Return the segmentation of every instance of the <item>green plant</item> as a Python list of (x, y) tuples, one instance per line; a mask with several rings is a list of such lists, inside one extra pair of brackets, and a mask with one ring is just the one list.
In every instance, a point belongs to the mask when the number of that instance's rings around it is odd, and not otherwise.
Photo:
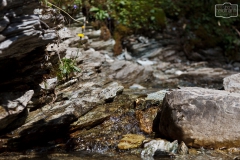
[(58, 75), (57, 75), (60, 80), (64, 80), (63, 79), (67, 80), (69, 79), (71, 74), (75, 72), (79, 72), (81, 71), (80, 68), (77, 67), (76, 62), (74, 59), (62, 58), (64, 59), (61, 59), (59, 66), (59, 70)]
[(155, 30), (159, 30), (165, 27), (166, 19), (165, 14), (162, 8), (161, 7), (161, 1), (151, 0), (140, 0), (136, 1), (122, 0), (108, 0), (107, 4), (109, 9), (110, 16), (114, 18), (117, 22), (126, 26), (136, 31), (136, 30), (140, 29), (140, 30), (144, 29), (145, 30), (150, 30), (154, 29)]
[(108, 11), (102, 10), (96, 7), (92, 7), (91, 9), (90, 7), (90, 12), (94, 12), (95, 14), (95, 18), (98, 20), (103, 20), (109, 17), (109, 14), (106, 12)]

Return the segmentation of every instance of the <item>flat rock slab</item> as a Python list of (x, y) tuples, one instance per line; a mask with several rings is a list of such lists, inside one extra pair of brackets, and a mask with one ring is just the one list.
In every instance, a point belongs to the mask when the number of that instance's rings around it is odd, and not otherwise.
[(195, 87), (185, 87), (171, 92), (166, 94), (163, 104), (162, 113), (161, 111), (159, 129), (162, 135), (166, 136), (168, 138), (185, 142), (187, 146), (198, 147), (210, 148), (231, 147), (239, 147), (240, 145), (240, 94), (236, 93), (231, 93), (227, 91), (215, 90), (201, 88)]
[(124, 135), (122, 139), (121, 138), (119, 145), (118, 143), (118, 148), (121, 149), (128, 149), (140, 147), (142, 143), (145, 138), (143, 135), (131, 134), (126, 134), (128, 135)]

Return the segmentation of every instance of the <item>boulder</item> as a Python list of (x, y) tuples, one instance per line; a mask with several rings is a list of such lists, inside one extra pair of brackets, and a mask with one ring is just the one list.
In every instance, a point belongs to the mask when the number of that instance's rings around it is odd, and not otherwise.
[(184, 141), (187, 146), (196, 147), (212, 148), (229, 147), (235, 147), (240, 145), (240, 122), (239, 124), (240, 116), (240, 94), (236, 93), (231, 93), (227, 91), (216, 90), (200, 88), (196, 87), (186, 87), (167, 93), (164, 99), (161, 113), (160, 118), (159, 130), (161, 134), (167, 138), (174, 140)]
[(233, 92), (240, 93), (240, 74), (233, 74), (233, 75), (225, 77), (223, 80), (224, 89), (230, 92)]

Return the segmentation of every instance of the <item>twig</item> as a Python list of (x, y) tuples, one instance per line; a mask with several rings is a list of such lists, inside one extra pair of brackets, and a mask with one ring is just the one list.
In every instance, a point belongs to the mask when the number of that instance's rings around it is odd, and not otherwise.
[[(83, 23), (82, 22), (75, 19), (71, 16), (65, 11), (57, 6), (47, 1), (47, 3), (53, 6), (62, 11), (66, 14), (74, 21), (79, 23)], [(85, 19), (83, 20), (85, 21)], [(86, 22), (84, 22), (84, 23), (85, 23)]]
[(235, 29), (235, 30), (238, 34), (240, 37), (240, 33), (238, 29), (234, 26), (233, 27), (232, 25), (233, 29)]

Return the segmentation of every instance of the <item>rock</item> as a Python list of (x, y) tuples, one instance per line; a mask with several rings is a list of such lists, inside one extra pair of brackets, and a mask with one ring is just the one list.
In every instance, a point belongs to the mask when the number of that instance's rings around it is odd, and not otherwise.
[(110, 40), (104, 41), (103, 40), (90, 43), (89, 47), (96, 49), (94, 50), (99, 50), (106, 49), (107, 51), (111, 51), (112, 50), (115, 43), (116, 42), (112, 39), (108, 39)]
[(219, 47), (214, 47), (216, 48), (211, 48), (203, 50), (202, 49), (199, 53), (204, 57), (206, 61), (214, 62), (215, 61), (219, 63), (219, 62), (221, 63), (225, 63), (226, 61), (226, 57), (224, 57), (224, 53), (222, 49)]
[(152, 69), (147, 66), (144, 66), (144, 67), (132, 62), (128, 61), (123, 61), (115, 60), (114, 62), (110, 64), (110, 70), (108, 67), (107, 72), (109, 73), (108, 76), (110, 79), (114, 79), (121, 80), (121, 83), (130, 83), (128, 82), (135, 83), (143, 82), (147, 79), (148, 79), (152, 72)]
[(186, 145), (183, 141), (179, 144), (178, 148), (177, 153), (181, 155), (185, 155), (189, 153), (188, 147)]
[(114, 61), (111, 57), (106, 54), (105, 53), (106, 62), (110, 63), (114, 62)]
[(99, 30), (95, 31), (85, 32), (84, 34), (90, 38), (99, 38), (101, 34), (101, 30)]
[(132, 134), (126, 134), (128, 135), (123, 135), (123, 137), (120, 141), (118, 145), (118, 148), (121, 149), (128, 149), (137, 148), (141, 146), (143, 141), (146, 138), (142, 135)]
[(56, 77), (54, 78), (48, 79), (43, 82), (40, 84), (39, 84), (42, 89), (47, 90), (53, 90), (56, 86), (58, 81)]
[(165, 140), (161, 139), (156, 139), (158, 140), (152, 140), (144, 144), (144, 148), (142, 152), (141, 153), (141, 158), (146, 159), (148, 158), (151, 159), (151, 157), (155, 156), (164, 155), (175, 154), (177, 153), (178, 145), (178, 141), (176, 140), (171, 143)]
[(113, 98), (117, 96), (119, 94), (123, 92), (124, 87), (120, 85), (116, 82), (112, 82), (114, 83), (111, 83), (104, 89), (100, 92), (99, 97), (103, 99), (105, 100), (103, 101), (109, 101), (113, 100)]
[(145, 87), (144, 87), (138, 84), (134, 84), (128, 88), (133, 89), (139, 89), (142, 90), (147, 88)]
[(146, 37), (140, 36), (139, 38), (138, 36), (138, 40), (142, 43), (146, 43), (145, 44), (149, 43), (149, 41)]
[(104, 41), (104, 40), (93, 42), (89, 44), (89, 47), (94, 48), (96, 50), (103, 50), (104, 49), (108, 51), (112, 51), (113, 47), (115, 43), (116, 42), (112, 39), (108, 39), (110, 40)]
[(148, 94), (146, 98), (146, 100), (156, 100), (162, 102), (166, 94), (166, 93), (170, 92), (166, 90), (162, 90), (160, 91)]
[(4, 41), (0, 42), (0, 57), (19, 57), (23, 56), (23, 54), (27, 53), (33, 50), (38, 47), (43, 46), (50, 42), (56, 38), (56, 34), (54, 30), (50, 30), (43, 32), (45, 30), (42, 30), (40, 20), (38, 16), (34, 15), (23, 15), (18, 17), (12, 18), (10, 24), (1, 32), (0, 33), (1, 34), (7, 38)]
[(123, 53), (117, 56), (118, 61), (119, 60), (125, 60), (125, 54)]
[(32, 90), (30, 90), (24, 93), (2, 93), (0, 96), (0, 129), (1, 131), (15, 120), (22, 111), (26, 108), (27, 104), (31, 99), (34, 93), (34, 91)]
[(43, 28), (53, 28), (60, 25), (61, 23), (62, 25), (65, 21), (65, 17), (61, 14), (59, 14), (58, 10), (51, 8), (43, 8), (45, 9), (34, 8), (34, 9), (33, 13), (38, 15), (40, 19), (44, 24)]
[(143, 55), (142, 58), (153, 58), (159, 56), (162, 52), (163, 48), (161, 47), (159, 48), (155, 48), (157, 49), (150, 50), (150, 52)]
[(137, 62), (143, 66), (156, 64), (158, 62), (147, 60), (137, 60)]
[[(160, 44), (156, 42), (151, 42), (146, 44), (140, 43), (132, 45), (129, 49), (129, 47), (127, 48), (132, 54), (132, 56), (137, 57), (141, 57), (147, 55), (151, 53), (153, 55), (155, 54), (156, 50), (157, 49), (161, 47), (161, 44)], [(157, 52), (156, 54), (158, 54)]]
[(125, 59), (129, 61), (132, 60), (132, 56), (128, 53), (126, 49), (125, 49), (124, 53)]
[(196, 147), (213, 148), (230, 147), (239, 146), (240, 143), (239, 138), (240, 138), (239, 131), (240, 126), (239, 125), (240, 106), (238, 105), (240, 102), (240, 94), (236, 93), (232, 93), (225, 91), (216, 90), (200, 88), (196, 87), (186, 87), (167, 93), (164, 99), (162, 111), (161, 110), (159, 129), (160, 133), (167, 138), (180, 140), (184, 142), (187, 146)]
[[(82, 150), (102, 152), (106, 152), (117, 153), (116, 148), (122, 136), (130, 133), (139, 135), (141, 132), (138, 124), (138, 120), (136, 119), (135, 112), (133, 109), (134, 107), (133, 103), (134, 99), (130, 98), (131, 96), (124, 93), (124, 94), (119, 95), (115, 98), (113, 102), (100, 105), (95, 108), (99, 109), (92, 109), (88, 115), (91, 115), (91, 112), (97, 116), (98, 118), (93, 118), (94, 121), (91, 121), (91, 118), (82, 121), (84, 122), (78, 124), (86, 124), (90, 122), (94, 122), (95, 120), (101, 117), (107, 117), (108, 113), (108, 108), (110, 113), (110, 117), (105, 119), (105, 118), (101, 119), (100, 124), (96, 121), (99, 125), (91, 125), (88, 127), (84, 127), (83, 129), (77, 130), (70, 134), (71, 139), (73, 142), (68, 144), (74, 147), (74, 150), (78, 150), (78, 151)], [(101, 113), (97, 113), (98, 110)], [(114, 110), (117, 108), (116, 112)], [(140, 150), (141, 148), (136, 149)], [(86, 118), (88, 117), (83, 116)]]
[(156, 117), (159, 110), (160, 109), (156, 107), (152, 107), (150, 108), (149, 108), (144, 111), (136, 111), (136, 116), (139, 121), (140, 125), (140, 129), (144, 132), (148, 134), (151, 134), (153, 131), (153, 123)]
[(112, 105), (114, 106), (101, 105), (96, 108), (90, 111), (86, 114), (78, 119), (78, 120), (71, 124), (71, 131), (77, 130), (85, 128), (89, 129), (95, 126), (100, 124), (111, 116), (120, 106)]
[(227, 91), (232, 92), (240, 93), (240, 79), (239, 81), (240, 77), (240, 74), (233, 74), (233, 75), (225, 77), (223, 80), (224, 89)]
[(2, 32), (7, 26), (10, 22), (11, 21), (7, 18), (9, 17), (4, 16), (0, 21), (0, 32)]
[(65, 39), (75, 37), (77, 37), (78, 34), (83, 33), (82, 28), (80, 27), (72, 27), (70, 28), (66, 27), (61, 28), (63, 29), (58, 30), (58, 34), (60, 39)]
[[(23, 145), (28, 145), (34, 142), (38, 142), (39, 140), (45, 142), (52, 138), (52, 136), (57, 135), (65, 134), (68, 130), (69, 125), (88, 112), (97, 106), (112, 98), (122, 91), (124, 88), (117, 83), (109, 83), (105, 85), (106, 81), (102, 78), (96, 80), (96, 83), (92, 82), (88, 82), (77, 84), (75, 80), (75, 86), (74, 84), (58, 86), (55, 90), (55, 94), (50, 97), (52, 100), (47, 104), (40, 108), (29, 113), (25, 121), (25, 124), (11, 132), (12, 139), (9, 145), (13, 147), (20, 147)], [(87, 124), (91, 125), (91, 121), (81, 121), (82, 124), (76, 125), (76, 128), (80, 127), (80, 128)], [(106, 119), (109, 115), (103, 115), (95, 118), (99, 120)], [(95, 113), (91, 113), (96, 116), (98, 111), (100, 112), (102, 108), (98, 108)], [(65, 83), (68, 83), (73, 80), (71, 80)], [(45, 100), (48, 97), (43, 97)], [(94, 121), (94, 119), (91, 120)]]
[(182, 73), (183, 75), (183, 72), (179, 70), (178, 69), (175, 73), (175, 75), (180, 76)]
[(224, 69), (220, 68), (215, 68), (203, 67), (201, 68), (195, 68), (197, 69), (190, 68), (183, 72), (179, 77), (180, 78), (187, 80), (192, 81), (198, 85), (200, 85), (205, 86), (202, 84), (206, 84), (205, 85), (212, 88), (209, 84), (214, 84), (215, 87), (213, 88), (220, 88), (222, 87), (223, 79), (224, 78), (229, 75), (236, 73), (237, 72), (228, 71)]

